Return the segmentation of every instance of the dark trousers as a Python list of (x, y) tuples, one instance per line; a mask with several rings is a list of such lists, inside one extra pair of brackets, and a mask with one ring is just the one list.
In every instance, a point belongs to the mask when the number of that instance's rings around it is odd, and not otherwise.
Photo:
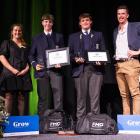
[[(78, 78), (74, 78), (75, 84), (77, 95), (77, 114), (76, 112), (77, 119), (78, 119), (84, 115), (86, 115), (87, 111), (87, 104), (89, 104), (90, 112), (92, 112), (96, 114), (99, 114), (100, 112), (100, 93), (103, 80), (103, 75), (99, 75), (92, 71), (86, 70), (83, 73), (82, 72)], [(89, 99), (86, 98), (89, 97)], [(89, 103), (86, 102), (88, 101)]]
[(50, 71), (49, 73), (48, 71), (48, 76), (43, 78), (37, 79), (37, 83), (38, 99), (38, 112), (40, 116), (45, 110), (46, 112), (46, 110), (51, 108), (51, 96), (53, 99), (53, 103), (54, 109), (62, 110), (63, 108), (63, 85), (62, 78), (61, 74), (53, 72), (54, 71)]

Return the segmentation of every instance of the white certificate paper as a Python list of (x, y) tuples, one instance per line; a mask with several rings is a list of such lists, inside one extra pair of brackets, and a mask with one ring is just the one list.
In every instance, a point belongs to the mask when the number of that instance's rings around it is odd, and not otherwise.
[(57, 64), (61, 64), (62, 66), (67, 65), (71, 64), (70, 63), (69, 50), (69, 48), (67, 47), (65, 48), (57, 48), (59, 49), (46, 50), (47, 68), (49, 68), (53, 67)]
[(107, 54), (106, 52), (88, 52), (88, 60), (89, 62), (92, 61), (90, 62), (95, 61), (108, 61)]
[(61, 50), (63, 51), (58, 51), (49, 53), (48, 56), (50, 65), (60, 64), (63, 63), (67, 63), (68, 62), (67, 58), (67, 54), (66, 50)]

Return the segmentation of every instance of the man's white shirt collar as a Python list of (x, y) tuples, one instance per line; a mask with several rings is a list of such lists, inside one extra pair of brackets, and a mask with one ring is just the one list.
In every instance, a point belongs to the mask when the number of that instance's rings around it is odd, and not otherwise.
[(45, 36), (46, 35), (50, 34), (51, 36), (52, 32), (52, 29), (50, 32), (46, 32), (44, 29)]
[(86, 31), (88, 34), (89, 34), (91, 30), (91, 29), (86, 30), (82, 29), (82, 32), (84, 35)]
[(120, 31), (120, 27), (118, 27), (118, 31), (124, 33), (126, 30), (127, 32), (128, 22), (126, 22), (123, 27), (123, 31)]

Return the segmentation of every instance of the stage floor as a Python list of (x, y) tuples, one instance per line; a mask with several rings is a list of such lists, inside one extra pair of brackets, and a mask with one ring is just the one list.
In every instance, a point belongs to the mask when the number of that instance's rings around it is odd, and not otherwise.
[(78, 135), (70, 136), (54, 134), (39, 134), (41, 135), (31, 136), (23, 136), (15, 137), (1, 138), (1, 140), (140, 140), (140, 134), (125, 134), (109, 135)]

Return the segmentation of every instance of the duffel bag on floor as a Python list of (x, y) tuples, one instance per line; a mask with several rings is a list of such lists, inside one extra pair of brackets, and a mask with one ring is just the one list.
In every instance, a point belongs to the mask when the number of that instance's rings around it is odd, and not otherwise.
[(61, 131), (63, 130), (72, 129), (73, 127), (73, 121), (72, 117), (68, 114), (61, 110), (47, 110), (44, 114), (40, 119), (40, 133), (55, 132)]
[(116, 134), (118, 133), (118, 130), (116, 122), (111, 117), (106, 114), (99, 114), (97, 115), (92, 113), (88, 113), (87, 115), (80, 118), (77, 122), (76, 128), (76, 132), (80, 134), (94, 134), (98, 135), (99, 133), (99, 135)]

